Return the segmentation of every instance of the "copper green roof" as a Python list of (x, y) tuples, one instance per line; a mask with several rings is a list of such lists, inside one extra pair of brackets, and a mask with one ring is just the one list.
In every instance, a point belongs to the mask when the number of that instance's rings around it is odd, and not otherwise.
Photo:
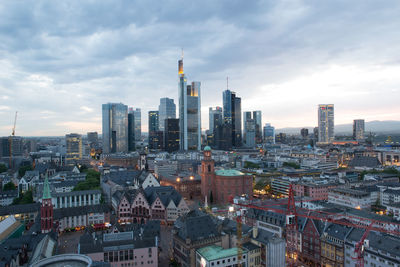
[(245, 175), (245, 174), (237, 170), (233, 169), (224, 169), (222, 170), (216, 170), (216, 175), (221, 176), (240, 176)]
[(48, 181), (48, 179), (46, 176), (44, 183), (43, 191), (43, 195), (42, 199), (51, 199), (50, 189)]
[(204, 149), (204, 151), (211, 151), (211, 147), (210, 146), (206, 146)]
[(220, 246), (212, 245), (209, 246), (197, 249), (197, 252), (204, 258), (208, 261), (213, 261), (218, 259), (222, 259), (235, 256), (238, 254), (238, 248), (234, 248), (224, 249)]

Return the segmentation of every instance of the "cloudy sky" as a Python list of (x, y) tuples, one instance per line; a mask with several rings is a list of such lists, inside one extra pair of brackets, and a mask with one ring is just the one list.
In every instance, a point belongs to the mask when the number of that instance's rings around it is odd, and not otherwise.
[(263, 123), (270, 122), (278, 128), (287, 127), (313, 126), (317, 124), (317, 104), (324, 103), (335, 103), (335, 124), (350, 123), (356, 118), (370, 120), (400, 120), (400, 1), (253, 1), (237, 0), (217, 1), (213, 0), (191, 1), (81, 1), (10, 1), (0, 2), (0, 136), (10, 134), (15, 113), (18, 109), (17, 135), (31, 136), (42, 135), (62, 135), (73, 132), (101, 131), (101, 103), (122, 102), (130, 106), (142, 108), (143, 131), (147, 131), (147, 111), (158, 108), (159, 98), (167, 96), (178, 102), (178, 87), (177, 64), (183, 46), (185, 52), (184, 67), (188, 80), (202, 81), (202, 130), (208, 129), (208, 107), (222, 104), (222, 92), (226, 87), (226, 76), (230, 77), (229, 87), (242, 98), (242, 110), (263, 110)]

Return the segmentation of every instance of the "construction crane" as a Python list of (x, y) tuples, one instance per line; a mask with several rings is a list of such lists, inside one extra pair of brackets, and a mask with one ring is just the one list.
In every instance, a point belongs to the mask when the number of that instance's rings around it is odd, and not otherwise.
[[(363, 259), (364, 242), (370, 231), (374, 231), (381, 232), (397, 236), (400, 236), (400, 224), (392, 222), (390, 223), (368, 218), (366, 218), (344, 214), (340, 214), (317, 210), (313, 210), (302, 208), (296, 208), (295, 203), (294, 192), (291, 184), (289, 187), (289, 195), (286, 203), (280, 202), (275, 204), (265, 205), (260, 206), (250, 203), (242, 203), (238, 200), (232, 198), (231, 204), (241, 207), (241, 210), (245, 208), (250, 209), (256, 209), (273, 212), (285, 215), (286, 229), (286, 242), (288, 266), (296, 266), (298, 255), (297, 247), (298, 227), (298, 217), (301, 217), (315, 220), (319, 220), (324, 222), (337, 224), (355, 228), (360, 228), (366, 230), (360, 240), (355, 247), (355, 253), (358, 267), (363, 267), (364, 260)], [(237, 212), (237, 227), (241, 228), (243, 212)], [(275, 206), (283, 204), (287, 204), (287, 208), (283, 209)]]
[(13, 151), (12, 152), (13, 147), (12, 145), (14, 136), (15, 136), (16, 123), (17, 119), (17, 115), (18, 111), (15, 112), (14, 124), (12, 129), (12, 133), (10, 137), (9, 138), (9, 168), (12, 169), (13, 165), (12, 159)]

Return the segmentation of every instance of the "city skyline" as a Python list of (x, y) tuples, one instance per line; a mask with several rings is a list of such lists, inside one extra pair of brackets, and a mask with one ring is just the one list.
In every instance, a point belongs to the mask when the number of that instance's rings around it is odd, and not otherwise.
[[(306, 4), (302, 2), (252, 3), (215, 3), (207, 0), (202, 6), (182, 2), (181, 7), (186, 12), (178, 12), (176, 3), (163, 6), (163, 12), (156, 11), (157, 5), (116, 5), (112, 3), (50, 3), (46, 8), (35, 2), (24, 3), (12, 2), (2, 4), (0, 15), (5, 18), (0, 24), (1, 51), (0, 100), (0, 136), (10, 136), (15, 110), (19, 112), (15, 135), (28, 136), (63, 136), (68, 133), (101, 132), (101, 105), (105, 103), (122, 103), (131, 107), (142, 109), (143, 132), (147, 132), (147, 112), (156, 109), (162, 97), (172, 98), (178, 104), (176, 64), (182, 46), (185, 52), (185, 69), (189, 80), (202, 81), (202, 131), (208, 129), (208, 107), (222, 106), (222, 93), (225, 88), (225, 78), (229, 75), (230, 89), (242, 97), (242, 110), (261, 110), (263, 115), (262, 125), (268, 122), (278, 129), (285, 127), (312, 127), (317, 125), (316, 107), (322, 103), (335, 103), (335, 124), (352, 123), (353, 119), (363, 118), (366, 122), (376, 120), (400, 120), (400, 108), (396, 102), (400, 97), (399, 83), (400, 51), (397, 46), (400, 4), (394, 1), (386, 4), (358, 2), (355, 6), (346, 2)], [(89, 20), (94, 9), (97, 17)]]

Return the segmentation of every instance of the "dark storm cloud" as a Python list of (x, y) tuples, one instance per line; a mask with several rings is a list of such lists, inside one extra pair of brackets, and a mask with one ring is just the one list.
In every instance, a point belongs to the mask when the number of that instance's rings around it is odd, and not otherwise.
[[(333, 1), (129, 1), (3, 1), (0, 5), (0, 98), (0, 135), (8, 134), (14, 110), (20, 111), (20, 133), (25, 135), (46, 134), (62, 134), (71, 131), (101, 130), (101, 104), (107, 102), (122, 102), (131, 106), (142, 108), (142, 121), (146, 124), (147, 111), (158, 107), (158, 99), (165, 96), (174, 97), (177, 104), (177, 77), (176, 62), (183, 46), (185, 53), (185, 70), (190, 80), (200, 80), (202, 84), (202, 106), (221, 105), (222, 90), (226, 87), (225, 77), (230, 76), (231, 86), (242, 98), (243, 109), (262, 109), (265, 121), (293, 123), (313, 124), (315, 117), (315, 105), (322, 101), (334, 102), (339, 106), (352, 105), (362, 111), (377, 101), (385, 101), (385, 106), (392, 109), (391, 113), (400, 113), (394, 100), (399, 96), (398, 79), (389, 79), (399, 65), (400, 53), (398, 46), (400, 35), (399, 3), (395, 1)], [(351, 103), (339, 97), (342, 93), (357, 96), (358, 101)], [(358, 80), (352, 82), (350, 78), (344, 78), (349, 70), (354, 71)], [(208, 114), (203, 112), (203, 126), (206, 125)], [(290, 110), (282, 108), (284, 102), (291, 106)], [(384, 93), (393, 95), (388, 100), (383, 97)], [(329, 94), (333, 87), (336, 95)], [(382, 96), (376, 94), (378, 86)], [(331, 78), (339, 73), (342, 77)]]

